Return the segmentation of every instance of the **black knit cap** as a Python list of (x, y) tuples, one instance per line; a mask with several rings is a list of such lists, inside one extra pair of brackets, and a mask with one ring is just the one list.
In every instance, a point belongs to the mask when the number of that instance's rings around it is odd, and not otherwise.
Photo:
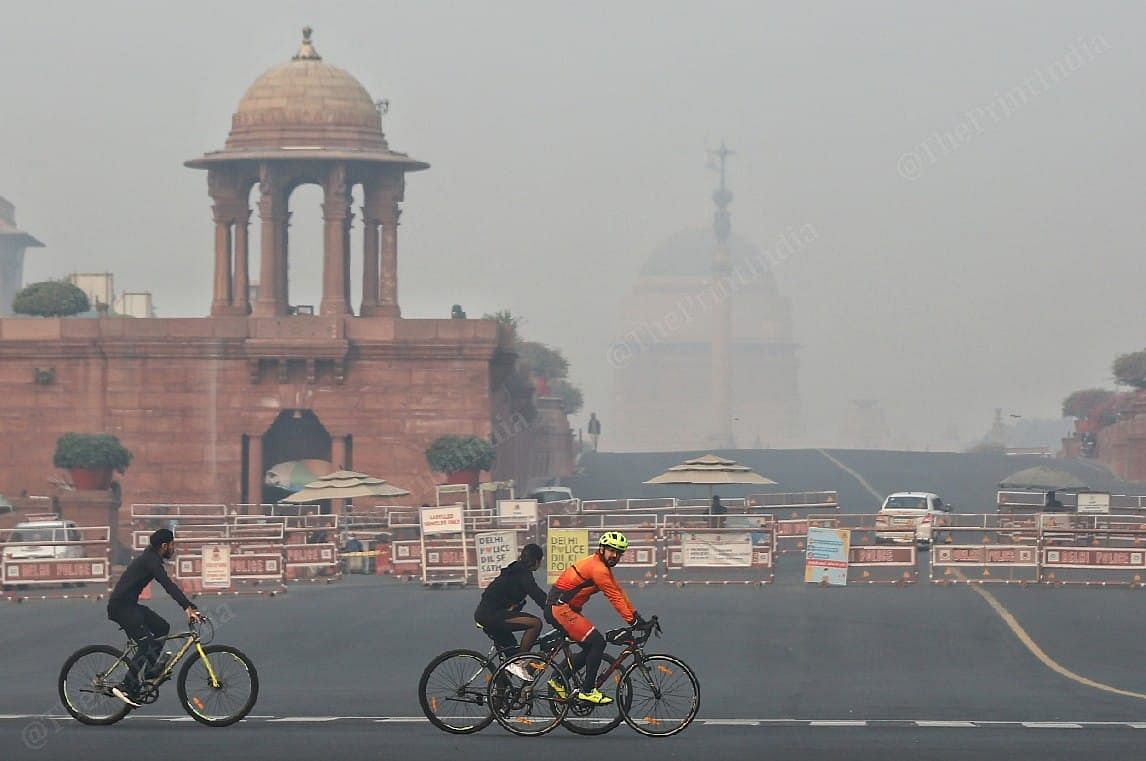
[(170, 529), (165, 528), (161, 528), (152, 533), (150, 536), (149, 542), (151, 547), (157, 549), (164, 543), (173, 541), (174, 535)]

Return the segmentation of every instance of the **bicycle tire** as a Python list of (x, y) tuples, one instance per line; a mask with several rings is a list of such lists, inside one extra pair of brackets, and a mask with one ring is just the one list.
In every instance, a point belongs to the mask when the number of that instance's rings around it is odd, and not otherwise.
[[(622, 715), (629, 726), (642, 735), (653, 737), (671, 736), (685, 729), (695, 718), (700, 708), (700, 686), (694, 672), (680, 659), (669, 655), (647, 655), (642, 661), (633, 662), (625, 671), (621, 679), (629, 684), (630, 701), (620, 706)], [(676, 697), (668, 698), (669, 693)]]
[[(541, 736), (555, 729), (564, 719), (569, 706), (568, 699), (573, 689), (562, 670), (553, 662), (540, 659), (537, 653), (522, 653), (506, 660), (495, 670), (488, 693), (490, 709), (498, 723), (510, 733), (520, 736)], [(516, 663), (533, 675), (532, 679), (524, 681), (508, 671), (508, 667)]]
[[(571, 701), (565, 717), (561, 722), (562, 727), (578, 735), (595, 736), (606, 734), (622, 724), (624, 719), (620, 711), (620, 702), (624, 700), (631, 701), (631, 691), (620, 688), (630, 686), (624, 679), (620, 669), (611, 674), (607, 682), (599, 687), (602, 692), (614, 699), (614, 703), (606, 706), (598, 706), (580, 701)], [(566, 674), (567, 680), (574, 687), (582, 683), (583, 669), (573, 675)], [(602, 669), (606, 669), (614, 663), (615, 658), (607, 653), (603, 657)]]
[[(247, 715), (256, 703), (259, 690), (258, 674), (253, 662), (243, 653), (236, 648), (224, 645), (208, 645), (201, 649), (208, 655), (230, 656), (210, 659), (210, 664), (220, 683), (219, 687), (212, 686), (209, 672), (197, 650), (192, 650), (180, 671), (177, 682), (179, 699), (185, 711), (195, 720), (206, 725), (216, 727), (228, 726), (239, 721)], [(239, 708), (227, 708), (222, 714), (208, 708), (209, 704), (213, 708), (232, 696), (239, 700)]]
[[(82, 648), (71, 655), (62, 666), (58, 680), (58, 692), (61, 703), (71, 716), (82, 723), (90, 725), (109, 725), (120, 721), (131, 711), (131, 707), (110, 694), (111, 687), (118, 685), (127, 675), (128, 665), (123, 659), (123, 652), (113, 647), (105, 645), (93, 645)], [(108, 706), (106, 713), (94, 713), (91, 708), (97, 704)]]
[[(488, 703), (488, 688), (495, 669), (485, 655), (472, 650), (458, 649), (441, 653), (428, 664), (421, 675), (418, 688), (419, 701), (424, 714), (431, 723), (439, 729), (454, 734), (471, 734), (482, 730), (495, 720)], [(450, 705), (460, 711), (456, 716), (441, 709)]]

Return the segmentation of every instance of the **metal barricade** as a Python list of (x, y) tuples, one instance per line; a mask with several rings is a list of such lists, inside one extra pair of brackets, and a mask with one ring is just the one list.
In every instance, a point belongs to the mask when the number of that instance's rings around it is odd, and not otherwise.
[(836, 517), (836, 528), (849, 530), (848, 572), (847, 579), (848, 584), (912, 584), (918, 581), (918, 554), (915, 525), (897, 526), (886, 520), (886, 516), (878, 514), (843, 514)]
[(95, 527), (70, 527), (46, 529), (53, 534), (47, 537), (24, 537), (12, 529), (0, 530), (0, 546), (3, 550), (0, 562), (0, 578), (5, 599), (100, 598), (110, 589), (111, 549), (111, 528), (107, 526)]
[(929, 578), (932, 583), (941, 584), (978, 583), (1031, 584), (1039, 580), (1039, 533), (1036, 516), (1018, 513), (1007, 515), (976, 515), (952, 514), (947, 516), (948, 525), (933, 528)]
[(775, 580), (776, 526), (771, 515), (726, 515), (724, 527), (712, 527), (708, 516), (695, 517), (666, 515), (661, 530), (665, 581), (681, 586), (695, 584), (707, 585), (746, 584), (764, 585)]

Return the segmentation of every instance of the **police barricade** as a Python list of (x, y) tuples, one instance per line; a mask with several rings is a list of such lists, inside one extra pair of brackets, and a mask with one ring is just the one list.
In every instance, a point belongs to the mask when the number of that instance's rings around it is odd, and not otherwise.
[(751, 514), (768, 513), (776, 519), (777, 553), (782, 554), (805, 553), (807, 543), (807, 531), (809, 527), (830, 528), (835, 526), (834, 517), (840, 513), (837, 491), (811, 491), (807, 492), (784, 492), (751, 494), (747, 499), (746, 511)]
[(176, 579), (185, 592), (192, 596), (238, 594), (274, 595), (285, 590), (284, 579), (283, 544), (256, 550), (243, 545), (250, 540), (244, 536), (198, 541), (191, 551), (184, 549), (177, 553), (174, 562)]
[(837, 524), (837, 518), (833, 516), (812, 517), (814, 516), (780, 518), (773, 515), (775, 522), (776, 544), (777, 554), (802, 554), (806, 551), (808, 529), (812, 527), (821, 528), (834, 528)]
[(595, 513), (576, 515), (548, 516), (545, 536), (547, 576), (550, 585), (572, 563), (596, 552), (601, 535), (607, 531), (615, 530), (623, 532), (630, 545), (613, 570), (615, 578), (622, 583), (643, 584), (656, 581), (659, 575), (661, 558), (658, 516), (653, 513)]
[(1020, 513), (1004, 515), (981, 515), (949, 514), (944, 517), (945, 525), (933, 527), (929, 577), (931, 583), (944, 584), (973, 583), (1016, 583), (1025, 585), (1037, 582), (1039, 578), (1039, 534), (1037, 516)]
[(267, 521), (282, 521), (285, 538), (283, 550), (284, 554), (284, 574), (287, 582), (306, 581), (317, 581), (330, 582), (341, 578), (342, 570), (339, 555), (339, 514), (304, 514), (296, 516), (266, 517)]
[(3, 550), (0, 562), (0, 577), (5, 599), (100, 598), (110, 589), (111, 547), (111, 528), (106, 526), (96, 527), (45, 528), (43, 537), (28, 530), (0, 530), (0, 546)]
[(1065, 515), (1056, 513), (1039, 515), (1041, 537), (1040, 581), (1052, 585), (1118, 586), (1142, 587), (1146, 578), (1146, 520), (1139, 516), (1119, 515)]
[(467, 543), (467, 531), (464, 517), (468, 498), (467, 502), (420, 508), (419, 515), (421, 567), (421, 580), (424, 585), (464, 585), (468, 583), (470, 574), (476, 561), (471, 544)]
[(915, 526), (894, 526), (885, 516), (878, 514), (842, 514), (835, 517), (835, 528), (849, 530), (848, 569), (847, 580), (848, 584), (911, 584), (918, 581), (918, 561)]
[(671, 509), (678, 505), (678, 500), (670, 497), (664, 498), (644, 498), (597, 500), (581, 500), (581, 513), (618, 513), (632, 511), (647, 513), (653, 511)]
[(771, 584), (775, 577), (776, 539), (775, 524), (772, 515), (727, 515), (723, 528), (710, 527), (708, 516), (665, 515), (662, 526), (662, 547), (664, 559), (664, 580), (679, 586), (694, 584)]

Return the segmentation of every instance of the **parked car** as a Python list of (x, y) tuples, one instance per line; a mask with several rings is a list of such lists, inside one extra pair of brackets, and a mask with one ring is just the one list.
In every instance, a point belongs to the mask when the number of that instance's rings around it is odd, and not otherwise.
[[(3, 555), (5, 560), (59, 559), (84, 557), (84, 546), (77, 544), (50, 544), (56, 542), (77, 542), (81, 540), (81, 534), (73, 521), (56, 520), (52, 521), (38, 521), (18, 523), (9, 534), (8, 543), (4, 546)], [(30, 544), (43, 541), (48, 544)]]
[(535, 489), (528, 494), (528, 499), (535, 499), (540, 503), (566, 501), (570, 501), (574, 499), (571, 489), (569, 487), (555, 486), (549, 486)]
[(937, 494), (926, 492), (897, 492), (887, 496), (880, 508), (876, 521), (877, 528), (894, 529), (894, 531), (881, 532), (877, 530), (876, 537), (877, 542), (907, 542), (914, 541), (923, 549), (931, 546), (933, 527), (946, 525), (946, 514), (951, 512), (951, 506), (944, 504)]

